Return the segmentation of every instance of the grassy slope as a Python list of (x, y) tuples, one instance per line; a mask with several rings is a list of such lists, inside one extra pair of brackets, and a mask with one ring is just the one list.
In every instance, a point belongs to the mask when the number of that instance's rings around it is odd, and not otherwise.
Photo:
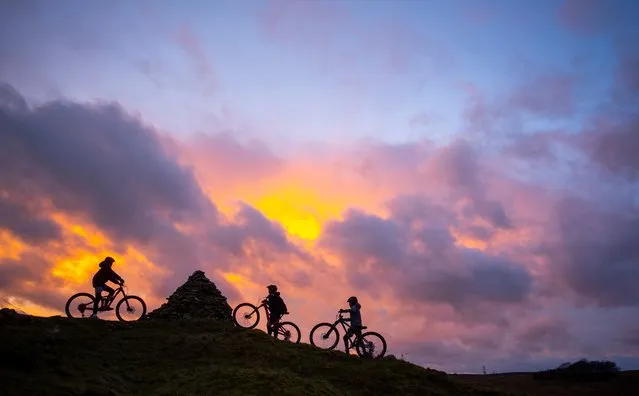
[(241, 395), (452, 395), (504, 395), (498, 392), (482, 389), (452, 379), (444, 373), (424, 369), (406, 362), (394, 360), (367, 361), (338, 352), (321, 351), (307, 344), (294, 345), (274, 340), (258, 330), (247, 331), (212, 321), (172, 323), (148, 322), (126, 323), (58, 318), (43, 318), (0, 314), (0, 383), (3, 395)]
[(532, 373), (516, 373), (485, 375), (455, 375), (454, 377), (467, 383), (474, 384), (483, 384), (492, 388), (511, 391), (522, 395), (535, 396), (628, 396), (639, 394), (639, 371), (628, 371), (620, 373), (619, 377), (607, 382), (589, 382), (541, 381), (536, 381), (532, 379)]

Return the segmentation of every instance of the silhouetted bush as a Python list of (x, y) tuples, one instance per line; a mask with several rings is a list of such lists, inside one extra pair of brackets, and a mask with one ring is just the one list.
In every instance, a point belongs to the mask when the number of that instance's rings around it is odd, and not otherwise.
[(620, 370), (616, 363), (609, 361), (590, 361), (583, 359), (573, 363), (565, 363), (556, 368), (537, 372), (533, 374), (533, 380), (561, 380), (584, 381), (604, 381), (616, 377)]

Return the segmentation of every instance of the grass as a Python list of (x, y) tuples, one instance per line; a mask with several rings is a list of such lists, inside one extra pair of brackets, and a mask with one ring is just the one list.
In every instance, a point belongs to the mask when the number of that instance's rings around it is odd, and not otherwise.
[(444, 373), (427, 369), (399, 360), (365, 360), (336, 351), (323, 351), (306, 344), (292, 344), (275, 340), (258, 330), (244, 330), (217, 321), (149, 322), (126, 323), (63, 318), (59, 317), (45, 318), (11, 314), (4, 310), (0, 317), (0, 381), (3, 395), (80, 395), (89, 396), (156, 395), (352, 395), (497, 396), (510, 394), (456, 380)]

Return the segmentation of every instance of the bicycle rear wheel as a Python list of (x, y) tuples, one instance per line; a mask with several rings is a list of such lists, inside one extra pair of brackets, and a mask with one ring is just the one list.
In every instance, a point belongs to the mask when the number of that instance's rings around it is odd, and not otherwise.
[(379, 333), (375, 332), (367, 332), (362, 334), (356, 342), (356, 351), (358, 355), (363, 358), (377, 359), (383, 357), (385, 354), (387, 346), (384, 338)]
[(322, 349), (330, 350), (334, 349), (337, 345), (339, 341), (339, 333), (337, 329), (333, 324), (329, 323), (318, 323), (311, 331), (309, 337), (310, 343), (315, 346)]
[(258, 308), (254, 305), (250, 303), (240, 303), (233, 311), (233, 319), (236, 324), (240, 327), (247, 329), (252, 329), (256, 327), (259, 322), (260, 318), (260, 314)]
[(298, 344), (301, 338), (301, 333), (298, 326), (291, 322), (280, 322), (274, 336), (279, 339), (279, 335), (283, 336), (283, 340)]
[[(77, 293), (69, 298), (65, 306), (65, 312), (68, 318), (77, 318), (90, 316), (93, 312), (93, 305), (95, 300), (94, 296), (88, 293)], [(75, 316), (74, 308), (77, 308), (79, 315)]]
[(145, 316), (147, 308), (145, 303), (141, 297), (135, 296), (127, 296), (119, 301), (116, 307), (116, 314), (117, 318), (121, 321), (136, 321), (141, 319)]

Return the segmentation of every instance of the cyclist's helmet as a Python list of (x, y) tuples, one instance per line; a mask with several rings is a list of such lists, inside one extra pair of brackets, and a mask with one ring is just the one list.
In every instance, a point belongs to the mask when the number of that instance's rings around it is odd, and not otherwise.
[(267, 286), (267, 288), (269, 291), (270, 292), (276, 292), (277, 290), (277, 286), (273, 284), (271, 284)]
[(102, 268), (110, 268), (115, 261), (112, 257), (108, 256), (101, 262), (99, 263), (99, 267)]
[(348, 298), (347, 302), (352, 305), (358, 303), (358, 300), (356, 296), (352, 296)]

